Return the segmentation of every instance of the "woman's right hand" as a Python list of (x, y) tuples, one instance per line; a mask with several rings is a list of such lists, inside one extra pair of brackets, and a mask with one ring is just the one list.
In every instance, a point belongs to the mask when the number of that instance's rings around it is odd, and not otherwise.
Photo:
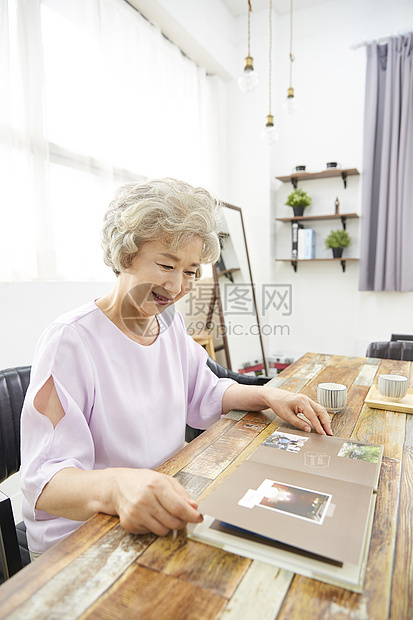
[(119, 516), (122, 527), (129, 532), (139, 534), (152, 532), (158, 535), (165, 535), (171, 530), (176, 530), (184, 528), (188, 522), (201, 523), (204, 517), (197, 511), (198, 505), (179, 482), (170, 476), (147, 469), (138, 469), (115, 468), (110, 470), (112, 478), (112, 500), (115, 513)]
[(184, 528), (189, 522), (196, 523), (202, 522), (203, 518), (197, 509), (198, 505), (179, 482), (170, 476), (147, 469), (119, 468), (110, 468), (90, 471), (73, 468), (64, 468), (56, 473), (45, 486), (36, 503), (36, 508), (53, 515), (80, 521), (85, 521), (98, 512), (119, 516), (122, 527), (129, 532), (139, 534), (152, 532), (158, 535), (165, 535), (170, 531)]

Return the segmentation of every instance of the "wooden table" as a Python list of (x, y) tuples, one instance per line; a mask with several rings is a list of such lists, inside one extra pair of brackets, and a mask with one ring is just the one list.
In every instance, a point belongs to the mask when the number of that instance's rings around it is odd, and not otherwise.
[[(406, 371), (412, 381), (412, 364), (408, 362), (325, 355), (308, 353), (272, 380), (273, 384), (295, 392), (301, 391), (315, 399), (317, 383), (324, 381), (343, 382), (350, 388), (346, 410), (332, 417), (334, 435), (383, 444), (384, 452), (364, 593), (357, 594), (294, 574), (257, 561), (252, 561), (187, 539), (185, 530), (173, 541), (171, 534), (160, 539), (153, 535), (135, 536), (123, 531), (116, 518), (99, 514), (0, 587), (0, 617), (21, 618), (107, 618), (172, 619), (260, 619), (302, 620), (307, 619), (407, 620), (413, 618), (412, 516), (413, 512), (413, 416), (369, 408), (363, 403), (369, 388), (380, 372)], [(163, 465), (158, 470), (177, 477), (196, 499), (205, 496), (240, 464), (278, 425), (288, 426), (271, 414), (231, 412)]]

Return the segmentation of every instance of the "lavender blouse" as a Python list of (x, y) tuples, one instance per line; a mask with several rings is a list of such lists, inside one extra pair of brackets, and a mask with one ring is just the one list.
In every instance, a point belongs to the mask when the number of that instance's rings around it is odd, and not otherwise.
[[(110, 321), (93, 301), (61, 317), (43, 333), (35, 352), (30, 383), (23, 408), (21, 424), (21, 485), (24, 496), (23, 515), (27, 527), (28, 543), (31, 551), (41, 553), (77, 528), (80, 523), (33, 509), (46, 483), (61, 469), (71, 467), (88, 470), (112, 467), (155, 468), (184, 446), (185, 422), (195, 428), (206, 428), (221, 417), (223, 393), (234, 381), (216, 378), (206, 364), (207, 354), (187, 333), (181, 315), (171, 307), (158, 317), (161, 329), (155, 342), (146, 347), (131, 340)], [(50, 420), (34, 408), (34, 397), (51, 375), (66, 416), (54, 428)]]

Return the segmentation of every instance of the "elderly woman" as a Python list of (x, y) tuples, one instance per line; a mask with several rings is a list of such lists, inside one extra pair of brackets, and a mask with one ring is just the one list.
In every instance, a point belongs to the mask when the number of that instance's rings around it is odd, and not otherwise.
[(324, 408), (304, 396), (269, 387), (242, 386), (227, 379), (218, 379), (206, 365), (207, 354), (186, 332), (182, 318), (172, 305), (191, 290), (202, 263), (214, 263), (221, 253), (218, 234), (219, 206), (207, 191), (170, 179), (160, 179), (142, 185), (121, 187), (106, 213), (103, 234), (104, 259), (117, 275), (116, 285), (108, 294), (60, 317), (42, 335), (34, 356), (31, 379), (22, 414), (22, 487), (25, 498), (23, 512), (27, 527), (29, 547), (33, 554), (42, 553), (97, 512), (118, 515), (122, 525), (128, 532), (164, 534), (202, 520), (196, 504), (177, 480), (152, 470), (184, 446), (185, 423), (196, 428), (206, 428), (232, 409), (257, 410), (272, 408), (280, 417), (307, 432), (311, 426), (296, 415), (302, 412), (318, 432), (331, 434), (329, 417)]

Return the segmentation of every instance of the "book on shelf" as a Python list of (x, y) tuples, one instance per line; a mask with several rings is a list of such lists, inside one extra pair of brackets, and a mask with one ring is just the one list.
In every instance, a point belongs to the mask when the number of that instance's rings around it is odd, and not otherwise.
[(228, 477), (205, 499), (200, 502), (199, 509), (205, 517), (202, 524), (188, 526), (191, 538), (243, 556), (269, 563), (296, 573), (357, 592), (362, 592), (370, 540), (383, 447), (378, 445), (279, 427), (249, 458)]
[(294, 221), (293, 223), (292, 221), (292, 248), (291, 255), (293, 259), (297, 259), (298, 257), (298, 231), (303, 228), (303, 224)]
[(311, 259), (315, 258), (315, 248), (316, 234), (315, 230), (307, 228), (302, 228), (298, 230), (298, 259)]

